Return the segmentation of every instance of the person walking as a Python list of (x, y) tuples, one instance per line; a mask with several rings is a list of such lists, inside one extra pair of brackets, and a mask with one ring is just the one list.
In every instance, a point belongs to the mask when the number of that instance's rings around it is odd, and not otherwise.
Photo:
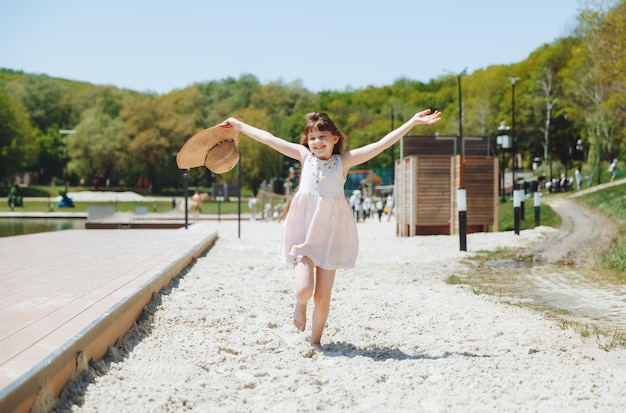
[(582, 173), (581, 166), (577, 166), (579, 167), (575, 170), (575, 176), (577, 188), (578, 191), (582, 189), (583, 181), (583, 177)]
[(253, 196), (249, 199), (248, 204), (248, 205), (250, 212), (250, 221), (255, 221), (256, 219), (256, 213), (257, 197), (256, 193), (253, 193)]
[(192, 203), (193, 219), (198, 222), (201, 208), (202, 201), (198, 190), (197, 192), (197, 189), (192, 197)]
[(611, 177), (610, 180), (611, 182), (615, 180), (616, 175), (617, 171), (617, 165), (618, 161), (617, 159), (613, 159), (613, 160), (609, 166), (608, 171), (609, 172)]

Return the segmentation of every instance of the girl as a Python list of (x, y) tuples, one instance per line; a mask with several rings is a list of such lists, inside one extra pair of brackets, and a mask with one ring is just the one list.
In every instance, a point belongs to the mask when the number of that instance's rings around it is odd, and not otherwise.
[(222, 128), (237, 130), (255, 140), (267, 145), (281, 153), (300, 162), (302, 166), (301, 180), (297, 191), (291, 202), (283, 224), (280, 245), (281, 259), (294, 265), (296, 305), (294, 316), (294, 325), (300, 331), (304, 331), (306, 324), (306, 312), (308, 300), (313, 296), (314, 306), (312, 321), (311, 345), (317, 351), (322, 351), (321, 338), (328, 317), (331, 294), (336, 270), (354, 267), (358, 251), (358, 235), (352, 211), (344, 195), (344, 185), (349, 169), (354, 166), (366, 162), (391, 146), (418, 124), (432, 124), (440, 120), (440, 112), (429, 109), (416, 114), (406, 123), (386, 135), (380, 140), (356, 149), (345, 151), (345, 139), (328, 115), (319, 111), (307, 114), (300, 144), (292, 143), (276, 137), (268, 132), (249, 125), (238, 119), (230, 118), (221, 124)]

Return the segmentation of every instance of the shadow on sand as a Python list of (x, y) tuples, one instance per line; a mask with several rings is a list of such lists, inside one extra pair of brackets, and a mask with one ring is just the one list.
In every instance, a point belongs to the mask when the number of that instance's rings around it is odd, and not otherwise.
[(439, 355), (415, 354), (408, 354), (398, 349), (388, 347), (376, 348), (360, 348), (350, 343), (344, 342), (335, 342), (324, 345), (324, 355), (331, 357), (346, 357), (350, 358), (359, 357), (367, 357), (376, 361), (397, 360), (435, 360), (447, 358), (454, 355), (471, 358), (482, 358), (497, 357), (497, 355), (479, 354), (475, 354), (467, 352), (451, 352), (447, 351)]

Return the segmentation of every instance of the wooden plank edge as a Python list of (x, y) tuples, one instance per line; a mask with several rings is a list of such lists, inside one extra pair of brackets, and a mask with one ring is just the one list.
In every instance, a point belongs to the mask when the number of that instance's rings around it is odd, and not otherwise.
[(87, 360), (98, 360), (104, 357), (109, 347), (113, 345), (128, 332), (154, 294), (158, 292), (185, 269), (191, 262), (214, 244), (218, 237), (216, 231), (194, 246), (184, 255), (157, 274), (84, 329), (60, 348), (12, 383), (0, 391), (0, 412), (27, 413), (35, 406), (38, 396), (44, 398), (57, 397), (69, 381), (77, 365), (77, 356), (83, 352)]

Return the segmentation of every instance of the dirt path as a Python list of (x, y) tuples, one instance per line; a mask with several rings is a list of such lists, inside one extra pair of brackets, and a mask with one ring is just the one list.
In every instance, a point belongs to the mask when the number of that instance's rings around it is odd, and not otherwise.
[(560, 230), (551, 234), (546, 241), (535, 247), (531, 254), (533, 261), (548, 264), (572, 264), (580, 268), (588, 268), (597, 260), (598, 256), (607, 246), (617, 233), (617, 227), (615, 223), (599, 213), (590, 210), (570, 197), (551, 198), (546, 202), (562, 219)]
[[(587, 208), (576, 200), (580, 193), (558, 197), (550, 197), (545, 202), (557, 213), (561, 216), (562, 224), (558, 230), (548, 233), (546, 239), (526, 251), (519, 253), (516, 260), (496, 260), (483, 267), (480, 275), (497, 293), (512, 297), (513, 302), (523, 302), (538, 306), (551, 312), (569, 317), (574, 320), (626, 332), (626, 286), (598, 282), (594, 277), (594, 267), (597, 263), (600, 255), (608, 246), (617, 233), (617, 224), (601, 214)], [(604, 186), (620, 184), (620, 182), (613, 182)], [(589, 190), (597, 190), (602, 188), (598, 186)]]

